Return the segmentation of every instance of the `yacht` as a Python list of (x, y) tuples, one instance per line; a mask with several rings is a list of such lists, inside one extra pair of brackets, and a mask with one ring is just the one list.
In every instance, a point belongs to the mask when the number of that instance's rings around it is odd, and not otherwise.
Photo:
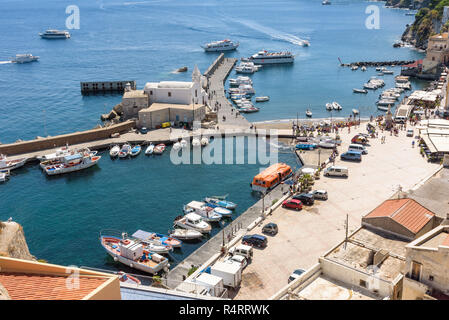
[(54, 30), (50, 29), (48, 30), (47, 30), (43, 33), (39, 33), (39, 36), (44, 39), (66, 39), (70, 38), (70, 34), (68, 31)]
[(216, 41), (208, 43), (203, 46), (202, 46), (206, 52), (226, 51), (233, 50), (237, 49), (239, 45), (239, 42), (234, 42), (228, 39), (217, 41)]
[(312, 117), (312, 111), (311, 113), (310, 109), (307, 109), (305, 114), (306, 114), (307, 117)]
[(12, 59), (12, 62), (15, 63), (25, 63), (34, 62), (39, 60), (39, 56), (34, 56), (31, 54), (17, 54), (15, 58)]
[(235, 79), (230, 79), (229, 82), (230, 86), (237, 87), (242, 84), (251, 85), (253, 84), (252, 79), (246, 76), (239, 76)]
[(289, 63), (293, 63), (294, 61), (294, 55), (290, 52), (287, 51), (283, 52), (269, 52), (265, 50), (262, 50), (255, 54), (250, 57), (249, 60), (259, 64), (274, 64)]

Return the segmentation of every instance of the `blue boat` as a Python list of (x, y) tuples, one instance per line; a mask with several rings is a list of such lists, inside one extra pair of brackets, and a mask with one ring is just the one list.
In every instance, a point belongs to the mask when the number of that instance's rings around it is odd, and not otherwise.
[(139, 145), (134, 146), (131, 150), (130, 155), (133, 157), (138, 155), (139, 153), (140, 155), (141, 150), (141, 146)]
[(226, 200), (208, 197), (203, 200), (208, 204), (208, 205), (215, 208), (216, 207), (220, 207), (228, 209), (233, 210), (237, 207), (237, 204), (234, 203)]
[(300, 143), (302, 144), (297, 144), (295, 148), (298, 150), (312, 150), (316, 148), (317, 146), (316, 144)]
[(145, 242), (152, 241), (152, 242), (156, 241), (167, 247), (169, 247), (178, 248), (182, 246), (182, 241), (169, 236), (158, 233), (153, 232), (149, 232), (141, 230), (138, 230), (131, 236)]

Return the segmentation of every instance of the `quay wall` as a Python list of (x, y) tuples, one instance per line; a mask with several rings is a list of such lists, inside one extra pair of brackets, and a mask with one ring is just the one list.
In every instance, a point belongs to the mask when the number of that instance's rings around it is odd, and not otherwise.
[(224, 60), (224, 55), (222, 52), (218, 57), (209, 67), (204, 73), (204, 76), (208, 77), (208, 78), (213, 75), (216, 70), (219, 66)]
[(0, 154), (14, 155), (33, 152), (63, 146), (67, 144), (71, 145), (109, 138), (113, 134), (127, 132), (131, 129), (135, 128), (135, 121), (130, 120), (125, 122), (104, 128), (93, 129), (85, 131), (55, 136), (51, 137), (19, 142), (8, 144), (0, 145)]

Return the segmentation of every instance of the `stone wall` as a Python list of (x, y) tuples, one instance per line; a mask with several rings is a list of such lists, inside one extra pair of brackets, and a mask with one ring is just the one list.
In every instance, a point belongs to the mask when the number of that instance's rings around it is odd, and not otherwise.
[(4, 256), (14, 258), (29, 260), (34, 260), (34, 257), (30, 254), (22, 226), (15, 222), (0, 222), (0, 256)]
[(26, 153), (58, 147), (68, 144), (70, 145), (88, 142), (103, 139), (110, 138), (112, 133), (120, 133), (127, 132), (136, 126), (135, 121), (130, 120), (119, 124), (110, 126), (105, 128), (101, 128), (68, 134), (51, 137), (32, 140), (19, 142), (10, 144), (0, 145), (0, 154), (13, 155)]

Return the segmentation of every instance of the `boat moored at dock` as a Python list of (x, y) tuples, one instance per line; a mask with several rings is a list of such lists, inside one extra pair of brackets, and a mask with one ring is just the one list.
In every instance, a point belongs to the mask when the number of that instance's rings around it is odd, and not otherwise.
[(154, 144), (152, 143), (150, 143), (148, 147), (147, 147), (145, 151), (145, 155), (151, 155), (153, 153), (154, 149)]
[(110, 150), (110, 157), (113, 158), (117, 157), (118, 156), (120, 151), (120, 147), (117, 145), (113, 146)]
[(0, 153), (0, 170), (13, 170), (21, 167), (25, 164), (27, 159), (26, 158), (22, 158), (13, 160), (9, 160), (5, 155), (1, 155)]
[(228, 51), (237, 49), (239, 45), (239, 42), (234, 42), (228, 39), (223, 39), (225, 40), (215, 41), (211, 42), (204, 45), (201, 47), (207, 52)]
[(206, 197), (204, 200), (205, 202), (216, 206), (221, 207), (228, 209), (233, 210), (237, 207), (237, 204), (233, 203), (233, 202), (221, 199), (210, 197)]
[(182, 241), (179, 240), (172, 237), (157, 233), (153, 232), (149, 232), (141, 230), (137, 230), (132, 236), (133, 237), (147, 243), (156, 242), (161, 244), (167, 247), (168, 248), (180, 248), (182, 245)]
[(131, 157), (134, 157), (140, 154), (141, 150), (141, 146), (139, 145), (137, 145), (133, 147), (130, 152)]
[(51, 165), (44, 168), (44, 171), (49, 175), (55, 175), (73, 172), (82, 170), (90, 167), (96, 165), (101, 158), (101, 156), (93, 156), (90, 154), (83, 154), (79, 153), (77, 154), (65, 156), (63, 161), (59, 164)]
[(130, 144), (126, 143), (125, 143), (122, 147), (118, 155), (120, 159), (121, 158), (127, 158), (130, 153), (132, 148)]
[(184, 241), (195, 240), (199, 239), (203, 237), (203, 235), (201, 232), (191, 229), (182, 229), (178, 228), (173, 230), (172, 230), (168, 233), (170, 233), (170, 237)]
[(175, 226), (179, 226), (181, 228), (193, 230), (198, 231), (202, 233), (210, 233), (212, 228), (210, 224), (203, 220), (201, 216), (197, 214), (192, 212), (187, 214), (183, 216), (179, 216), (175, 219), (174, 224)]
[(360, 89), (354, 88), (353, 91), (355, 93), (361, 93), (366, 94), (369, 92), (365, 89)]
[(294, 61), (294, 56), (291, 52), (287, 51), (281, 52), (269, 52), (266, 50), (262, 50), (257, 53), (251, 56), (249, 59), (251, 61), (258, 64), (274, 64), (293, 63)]
[(215, 210), (216, 209), (206, 205), (204, 202), (196, 201), (191, 201), (190, 203), (186, 204), (183, 208), (183, 210), (185, 214), (194, 213), (202, 217), (203, 220), (209, 222), (217, 222), (221, 220), (222, 216), (222, 215)]

